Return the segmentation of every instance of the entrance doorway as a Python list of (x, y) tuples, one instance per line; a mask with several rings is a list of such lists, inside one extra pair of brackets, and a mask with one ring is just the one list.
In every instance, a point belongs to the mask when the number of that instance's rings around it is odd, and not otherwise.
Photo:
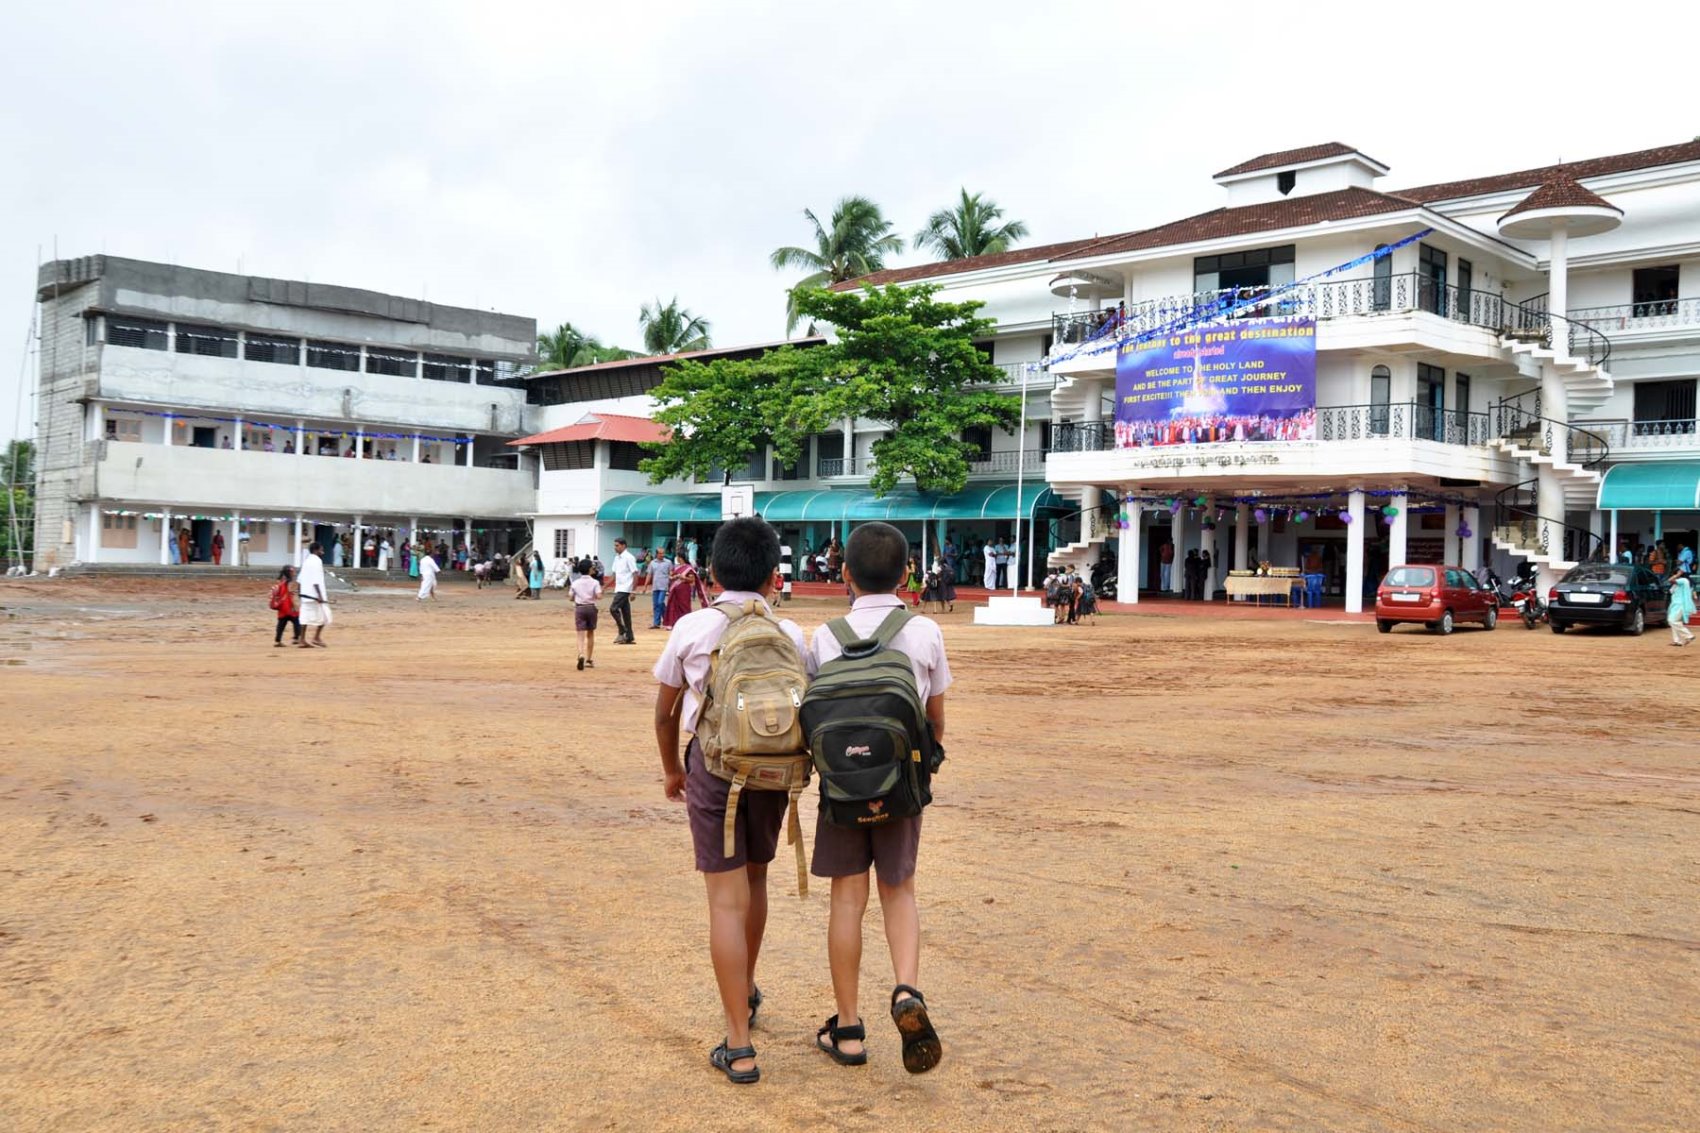
[(214, 528), (214, 521), (203, 519), (191, 520), (191, 562), (211, 562), (211, 544)]
[(191, 446), (211, 449), (216, 447), (216, 429), (212, 427), (195, 426), (193, 430)]

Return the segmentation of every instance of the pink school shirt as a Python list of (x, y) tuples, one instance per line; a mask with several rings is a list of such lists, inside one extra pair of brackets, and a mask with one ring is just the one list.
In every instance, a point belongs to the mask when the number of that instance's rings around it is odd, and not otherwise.
[(570, 590), (575, 602), (579, 604), (594, 604), (600, 595), (601, 587), (594, 578), (586, 575), (581, 575), (574, 579), (570, 586)]
[[(653, 675), (662, 685), (686, 689), (681, 717), (683, 732), (694, 733), (700, 706), (700, 692), (707, 678), (712, 653), (729, 622), (726, 615), (709, 606), (685, 615), (676, 622), (660, 657), (654, 666)], [(800, 627), (788, 619), (780, 619), (778, 624), (795, 645), (807, 671), (812, 675), (814, 667)], [(753, 600), (771, 615), (771, 609), (758, 593), (725, 590), (716, 602), (740, 605)]]
[[(940, 628), (936, 622), (924, 616), (912, 616), (892, 641), (892, 647), (909, 656), (923, 705), (931, 696), (943, 693), (953, 682)], [(904, 601), (894, 594), (858, 596), (846, 618), (852, 628), (862, 637), (872, 637), (891, 610), (904, 608)], [(815, 631), (812, 641), (812, 653), (816, 669), (839, 656), (842, 650), (837, 638), (824, 624)]]

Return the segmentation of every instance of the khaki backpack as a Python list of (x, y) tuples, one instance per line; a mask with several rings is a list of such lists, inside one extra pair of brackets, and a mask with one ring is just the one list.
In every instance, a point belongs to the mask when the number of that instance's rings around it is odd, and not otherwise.
[(799, 896), (807, 896), (806, 866), (797, 803), (809, 780), (812, 759), (798, 718), (807, 682), (805, 664), (794, 642), (758, 602), (720, 603), (713, 605), (729, 622), (713, 652), (695, 733), (707, 772), (730, 783), (723, 832), (723, 856), (734, 855), (736, 814), (742, 790), (786, 791), (789, 795), (788, 842), (796, 848)]

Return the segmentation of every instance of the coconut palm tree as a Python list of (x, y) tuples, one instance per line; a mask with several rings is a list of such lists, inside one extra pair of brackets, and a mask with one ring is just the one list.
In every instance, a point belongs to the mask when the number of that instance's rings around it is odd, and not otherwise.
[(960, 190), (960, 199), (953, 207), (937, 211), (930, 216), (925, 227), (915, 235), (913, 242), (916, 249), (930, 249), (945, 261), (1003, 252), (1028, 235), (1028, 226), (1020, 220), (999, 224), (1003, 209), (979, 193), (969, 194), (965, 187)]
[[(781, 247), (771, 254), (770, 261), (775, 270), (803, 269), (810, 272), (792, 288), (816, 287), (857, 278), (882, 269), (887, 256), (900, 254), (903, 248), (902, 238), (891, 231), (893, 226), (884, 217), (878, 205), (865, 197), (849, 196), (838, 201), (831, 218), (830, 227), (823, 227), (813, 212), (805, 208), (803, 214), (813, 226), (815, 247), (811, 249), (794, 246)], [(788, 333), (800, 319), (788, 292)]]
[(641, 308), (639, 321), (645, 349), (651, 355), (673, 354), (710, 348), (710, 324), (707, 319), (693, 314), (680, 306), (676, 296), (664, 306), (658, 298), (653, 304), (645, 303)]
[(563, 323), (554, 331), (541, 334), (538, 340), (539, 370), (566, 369), (637, 356), (636, 352), (615, 346), (605, 346), (594, 336), (586, 334), (569, 323)]

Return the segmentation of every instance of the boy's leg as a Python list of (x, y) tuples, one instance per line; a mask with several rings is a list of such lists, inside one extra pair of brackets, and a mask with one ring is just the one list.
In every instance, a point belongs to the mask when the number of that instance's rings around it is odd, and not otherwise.
[[(868, 873), (832, 879), (828, 931), (828, 956), (839, 1025), (847, 1028), (861, 1022), (858, 1011), (859, 971), (862, 954), (862, 923), (869, 895)], [(839, 1051), (850, 1056), (866, 1049), (861, 1041), (845, 1040), (839, 1043)]]
[[(878, 884), (887, 941), (896, 983), (918, 986), (920, 939), (918, 908), (915, 893), (915, 879), (912, 875), (897, 885)], [(866, 896), (866, 878), (862, 881), (864, 903)]]
[[(734, 1049), (750, 1045), (749, 1025), (750, 959), (747, 932), (751, 907), (750, 877), (746, 869), (735, 869), (703, 875), (706, 883), (710, 916), (710, 952), (726, 1023), (725, 1037), (728, 1047)], [(744, 1058), (731, 1063), (734, 1070), (748, 1070), (756, 1064), (754, 1059)]]
[(768, 912), (768, 893), (767, 889), (768, 863), (751, 863), (746, 864), (745, 871), (748, 879), (749, 905), (745, 921), (745, 933), (747, 952), (747, 968), (749, 983), (753, 989), (755, 983), (755, 971), (764, 935)]

